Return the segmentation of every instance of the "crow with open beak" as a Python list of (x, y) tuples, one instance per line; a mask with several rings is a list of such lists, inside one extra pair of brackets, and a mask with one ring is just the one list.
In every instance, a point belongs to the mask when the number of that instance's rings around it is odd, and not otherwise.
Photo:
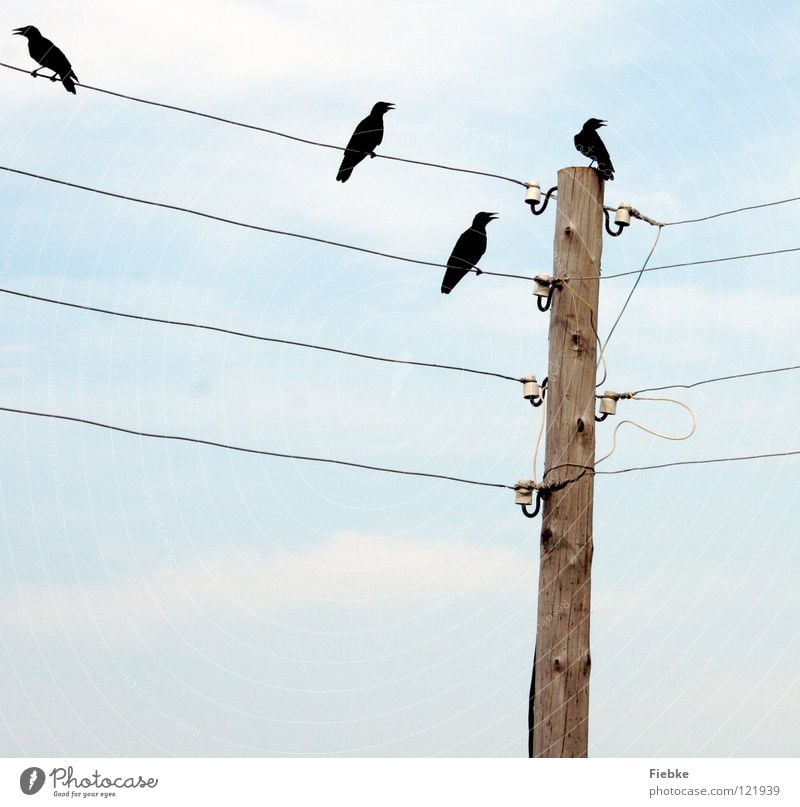
[(574, 142), (576, 149), (586, 157), (597, 163), (596, 171), (604, 180), (614, 180), (614, 168), (607, 150), (597, 131), (601, 127), (606, 125), (606, 121), (591, 118), (585, 122), (580, 132), (575, 135)]
[(59, 77), (67, 91), (76, 94), (75, 83), (78, 79), (72, 68), (71, 64), (63, 52), (50, 41), (43, 36), (36, 27), (28, 25), (14, 30), (12, 34), (21, 35), (27, 38), (29, 54), (40, 66), (30, 74), (36, 78), (40, 69), (48, 69), (53, 71), (54, 75), (49, 78), (54, 82)]
[(381, 101), (376, 103), (368, 116), (358, 123), (346, 147), (344, 154), (336, 179), (344, 183), (350, 176), (355, 166), (361, 162), (367, 155), (373, 158), (376, 156), (374, 150), (382, 142), (384, 131), (383, 115), (394, 108), (394, 104)]
[[(486, 251), (487, 245), (486, 225), (491, 221), (497, 218), (497, 214), (489, 212), (480, 212), (475, 215), (471, 227), (460, 235), (447, 262), (447, 267), (440, 291), (445, 294), (449, 294), (462, 278), (472, 270)], [(475, 271), (480, 274), (480, 270)]]

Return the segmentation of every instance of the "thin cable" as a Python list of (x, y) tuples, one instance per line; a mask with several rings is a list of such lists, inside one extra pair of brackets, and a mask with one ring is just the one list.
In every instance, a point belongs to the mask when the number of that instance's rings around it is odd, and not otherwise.
[(537, 482), (536, 469), (538, 463), (538, 459), (542, 438), (545, 431), (547, 403), (543, 401), (543, 405), (539, 408), (541, 409), (540, 420), (540, 425), (535, 445), (533, 457), (532, 477), (532, 481), (536, 486)]
[(592, 473), (596, 475), (616, 475), (634, 472), (676, 467), (734, 462), (739, 462), (773, 458), (781, 458), (793, 456), (800, 456), (800, 450), (793, 450), (784, 452), (767, 453), (730, 457), (713, 458), (694, 460), (676, 461), (644, 466), (636, 466), (627, 468), (610, 470), (596, 470), (592, 468), (574, 463), (562, 463), (553, 467), (546, 472), (545, 476), (558, 469), (566, 467), (581, 468), (581, 473), (575, 477), (552, 485), (550, 490), (558, 490), (577, 481), (587, 474)]
[(210, 325), (122, 312), (35, 295), (4, 288), (0, 288), (0, 293), (41, 302), (128, 319), (181, 327), (198, 329), (260, 341), (321, 351), (380, 362), (399, 364), (463, 372), (523, 383), (523, 379), (494, 372), (471, 368), (412, 360), (405, 360), (363, 353), (297, 341), (259, 335)]
[(601, 351), (601, 357), (604, 356), (606, 350), (609, 342), (636, 290), (646, 269), (647, 265), (655, 250), (659, 241), (662, 230), (660, 225), (657, 230), (656, 236), (651, 248), (626, 299), (603, 344)]
[[(138, 103), (179, 112), (198, 117), (287, 139), (293, 141), (322, 148), (345, 151), (346, 147), (313, 140), (289, 134), (284, 132), (238, 121), (211, 114), (161, 102), (153, 101), (75, 81), (81, 88)], [(435, 168), (443, 170), (492, 178), (527, 187), (530, 183), (495, 173), (400, 157), (381, 154), (373, 154), (378, 158), (399, 162)], [(0, 67), (31, 75), (28, 70), (0, 62)], [(49, 78), (37, 74), (36, 78)]]
[[(644, 269), (640, 269), (600, 276), (602, 280), (612, 279), (650, 272), (668, 269), (718, 263), (768, 256), (797, 252), (800, 251), (800, 247), (789, 248), (745, 254), (671, 264), (655, 266)], [(585, 277), (579, 276), (571, 279), (588, 279)]]
[(629, 424), (649, 434), (659, 438), (674, 441), (681, 441), (689, 439), (696, 432), (696, 416), (693, 410), (686, 404), (682, 402), (671, 398), (663, 397), (647, 397), (643, 396), (630, 399), (634, 400), (663, 401), (674, 403), (685, 409), (689, 414), (691, 419), (691, 427), (688, 433), (684, 435), (669, 435), (658, 432), (638, 422), (628, 419), (623, 420), (616, 424), (612, 434), (612, 445), (610, 451), (602, 457), (595, 461), (595, 466), (609, 458), (615, 452), (617, 445), (617, 434), (620, 428), (625, 424)]
[[(352, 245), (327, 239), (252, 224), (171, 204), (153, 201), (70, 182), (18, 169), (0, 165), (0, 170), (34, 179), (135, 203), (180, 212), (247, 229), (304, 240), (419, 265), (446, 269), (448, 265), (439, 263), (411, 258)], [(478, 274), (532, 281), (534, 277), (487, 271), (474, 266), (469, 271)]]
[(639, 466), (621, 469), (596, 471), (595, 474), (614, 475), (640, 471), (682, 466), (712, 464), (717, 463), (736, 462), (770, 458), (776, 458), (800, 455), (800, 450), (783, 452), (769, 453), (732, 457), (714, 458), (698, 460), (677, 461), (673, 462), (644, 466)]
[(706, 221), (742, 212), (758, 209), (781, 205), (793, 202), (800, 201), (800, 196), (796, 196), (781, 200), (742, 207), (701, 217), (670, 222), (667, 222), (662, 225), (666, 227)]
[(754, 371), (731, 375), (706, 379), (688, 384), (674, 384), (638, 390), (631, 394), (638, 395), (642, 392), (653, 392), (676, 388), (689, 389), (702, 385), (724, 381), (776, 373), (796, 370), (800, 370), (800, 365), (794, 365), (790, 366)]
[(108, 430), (141, 437), (183, 442), (215, 447), (237, 452), (288, 459), (345, 466), (391, 474), (442, 480), (478, 486), (515, 490), (515, 486), (498, 483), (492, 483), (440, 474), (405, 470), (364, 464), (349, 461), (311, 456), (297, 455), (245, 447), (197, 438), (140, 431), (77, 417), (0, 406), (0, 411), (43, 418), (53, 419), (89, 425)]

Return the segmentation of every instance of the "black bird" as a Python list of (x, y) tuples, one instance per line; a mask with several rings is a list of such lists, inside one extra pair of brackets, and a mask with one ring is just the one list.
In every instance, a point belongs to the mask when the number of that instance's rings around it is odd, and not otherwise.
[(586, 157), (597, 163), (597, 172), (606, 180), (614, 180), (614, 168), (607, 150), (597, 131), (601, 127), (606, 125), (606, 121), (591, 118), (585, 122), (580, 132), (575, 135), (574, 142), (576, 149)]
[(35, 77), (41, 69), (45, 68), (53, 71), (54, 75), (49, 78), (55, 82), (57, 77), (61, 79), (65, 89), (73, 94), (76, 94), (75, 83), (78, 79), (69, 61), (63, 52), (50, 41), (42, 35), (36, 27), (28, 25), (14, 30), (13, 34), (25, 36), (28, 40), (29, 55), (41, 65), (30, 74)]
[(384, 131), (383, 116), (388, 111), (394, 109), (394, 104), (381, 101), (376, 103), (368, 116), (359, 122), (347, 145), (336, 179), (345, 183), (349, 178), (355, 166), (361, 162), (366, 156), (375, 157), (374, 149), (382, 142)]
[(447, 262), (447, 267), (440, 291), (445, 294), (449, 294), (458, 283), (477, 263), (485, 252), (487, 245), (486, 225), (497, 217), (497, 213), (480, 212), (475, 215), (471, 227), (459, 237)]

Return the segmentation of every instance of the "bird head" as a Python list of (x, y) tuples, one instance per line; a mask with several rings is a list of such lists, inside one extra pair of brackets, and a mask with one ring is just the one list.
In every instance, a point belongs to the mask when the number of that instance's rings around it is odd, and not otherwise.
[(372, 109), (372, 114), (377, 114), (382, 115), (391, 110), (395, 108), (395, 104), (388, 102), (380, 101), (375, 104)]
[(33, 26), (27, 25), (13, 30), (12, 34), (25, 36), (27, 38), (36, 38), (41, 37), (41, 34), (37, 28)]
[(484, 228), (491, 221), (497, 218), (499, 214), (492, 212), (478, 212), (473, 219), (473, 228)]
[(586, 121), (584, 125), (584, 129), (591, 130), (596, 130), (602, 127), (607, 125), (606, 121), (595, 118), (591, 118)]

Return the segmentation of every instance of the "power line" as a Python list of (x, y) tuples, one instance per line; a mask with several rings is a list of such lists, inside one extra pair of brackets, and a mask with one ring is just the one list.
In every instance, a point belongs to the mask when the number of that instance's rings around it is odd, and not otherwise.
[(232, 451), (263, 456), (345, 466), (385, 473), (449, 481), (477, 486), (515, 490), (514, 486), (501, 483), (492, 483), (440, 474), (405, 470), (364, 464), (348, 461), (312, 456), (298, 455), (233, 445), (205, 439), (174, 435), (146, 432), (77, 417), (0, 406), (0, 411), (37, 417), (78, 423), (135, 436), (190, 443), (220, 448)]
[(694, 460), (677, 461), (666, 463), (620, 469), (595, 471), (596, 474), (612, 475), (616, 475), (639, 471), (652, 470), (673, 467), (747, 461), (770, 458), (777, 458), (800, 455), (800, 450), (795, 450), (784, 452), (768, 453), (731, 457), (714, 458)]
[[(176, 211), (223, 223), (256, 231), (295, 238), (409, 263), (441, 269), (448, 268), (446, 264), (416, 259), (317, 237), (244, 222), (176, 205), (144, 199), (67, 181), (10, 167), (0, 165), (0, 170), (34, 179), (89, 192), (108, 197), (154, 207)], [(483, 270), (476, 266), (468, 270), (479, 275), (484, 274), (492, 276), (532, 281), (533, 277)]]
[[(789, 248), (730, 256), (677, 263), (657, 266), (601, 276), (600, 280), (616, 278), (640, 274), (644, 272), (651, 272), (668, 269), (740, 260), (768, 256), (791, 253), (800, 251), (800, 247)], [(579, 276), (572, 279), (582, 279)]]
[(689, 389), (702, 385), (724, 381), (789, 371), (800, 370), (800, 365), (793, 365), (782, 367), (748, 372), (707, 379), (702, 380), (688, 384), (674, 384), (642, 389), (636, 391), (631, 394), (637, 395), (644, 392), (653, 392), (676, 388)]
[[(167, 109), (202, 118), (279, 137), (293, 141), (322, 148), (345, 151), (345, 147), (296, 136), (280, 131), (238, 121), (170, 104), (145, 99), (115, 91), (76, 82), (81, 88), (146, 105)], [(495, 173), (400, 157), (375, 153), (375, 157), (392, 161), (435, 168), (448, 171), (492, 178), (528, 187), (528, 182)], [(28, 70), (0, 62), (0, 67), (31, 75)], [(48, 78), (37, 74), (36, 78)]]
[(398, 359), (280, 338), (265, 336), (211, 325), (123, 312), (46, 297), (4, 288), (0, 288), (0, 293), (41, 302), (128, 319), (215, 332), (248, 339), (321, 351), (381, 362), (407, 365), (455, 371), (502, 379), (521, 383), (523, 379), (499, 373), (466, 367), (411, 360)]
[(601, 357), (603, 357), (609, 342), (635, 292), (640, 282), (647, 265), (655, 250), (660, 238), (662, 230), (660, 225), (657, 230), (656, 237), (648, 254), (627, 297), (604, 342), (601, 351)]
[(800, 450), (793, 450), (784, 452), (766, 453), (739, 456), (678, 461), (642, 466), (635, 466), (621, 469), (603, 470), (596, 470), (592, 467), (582, 466), (572, 463), (561, 463), (552, 467), (545, 472), (544, 477), (558, 469), (568, 467), (581, 468), (581, 473), (574, 478), (554, 483), (544, 483), (539, 487), (546, 492), (558, 490), (579, 480), (588, 473), (596, 475), (619, 475), (634, 472), (686, 466), (701, 465), (748, 461), (761, 459), (778, 458), (793, 456), (800, 456)]
[[(793, 247), (767, 251), (691, 261), (656, 266), (605, 275), (601, 275), (600, 279), (604, 280), (630, 276), (667, 269), (686, 267), (747, 259), (761, 257), (792, 253), (800, 251), (800, 247)], [(589, 276), (575, 276), (569, 279), (590, 279)]]
[(800, 201), (800, 196), (796, 196), (780, 200), (752, 205), (746, 206), (701, 217), (664, 223), (662, 226), (673, 226), (706, 221), (742, 212), (786, 204), (791, 202)]
[[(78, 417), (0, 406), (0, 411), (34, 417), (72, 422), (135, 436), (209, 446), (237, 452), (278, 458), (338, 465), (391, 474), (449, 481), (483, 487), (516, 490), (516, 486), (502, 483), (493, 483), (441, 474), (406, 470), (314, 456), (299, 455), (246, 447), (198, 438), (141, 431)], [(601, 470), (569, 463), (562, 463), (547, 470), (545, 476), (561, 467), (582, 467), (581, 474), (572, 479), (550, 485), (546, 483), (540, 487), (545, 490), (557, 490), (576, 481), (587, 473), (598, 475), (618, 475), (633, 472), (683, 466), (712, 464), (794, 456), (800, 455), (800, 450), (766, 453), (742, 456), (689, 460), (609, 470)]]

